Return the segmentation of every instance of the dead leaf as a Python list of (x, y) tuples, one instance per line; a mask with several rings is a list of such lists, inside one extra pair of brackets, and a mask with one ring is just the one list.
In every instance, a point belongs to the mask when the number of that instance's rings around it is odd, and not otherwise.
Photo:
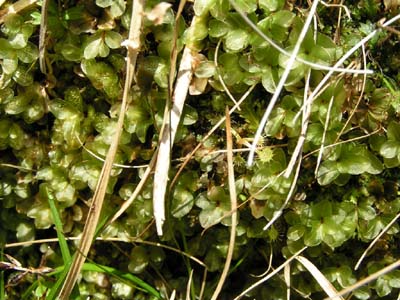
[(160, 25), (163, 23), (167, 10), (173, 5), (171, 4), (166, 2), (162, 2), (158, 4), (148, 13), (147, 14), (147, 18), (148, 20), (153, 22), (155, 26), (156, 25)]

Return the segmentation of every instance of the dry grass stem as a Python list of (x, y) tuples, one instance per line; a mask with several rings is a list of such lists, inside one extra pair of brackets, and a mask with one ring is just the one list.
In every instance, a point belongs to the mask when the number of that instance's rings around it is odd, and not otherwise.
[(0, 167), (4, 167), (16, 169), (23, 171), (36, 171), (36, 170), (29, 168), (16, 165), (12, 164), (5, 163), (1, 163), (0, 166)]
[(174, 91), (172, 107), (168, 114), (165, 115), (163, 129), (161, 133), (161, 137), (155, 170), (153, 194), (153, 212), (156, 224), (157, 232), (159, 236), (163, 235), (162, 227), (165, 220), (165, 195), (167, 187), (169, 169), (170, 165), (170, 155), (171, 149), (182, 113), (184, 105), (193, 73), (192, 70), (192, 62), (193, 60), (192, 51), (186, 47), (183, 52), (181, 63), (179, 68), (177, 81)]
[(368, 253), (373, 247), (376, 243), (382, 236), (384, 234), (388, 231), (399, 218), (400, 217), (400, 213), (398, 213), (385, 227), (375, 238), (370, 244), (366, 250), (363, 253), (357, 263), (354, 269), (357, 270), (365, 257)]
[[(372, 132), (362, 136), (357, 137), (347, 140), (342, 141), (332, 144), (325, 146), (325, 150), (326, 149), (338, 146), (339, 145), (352, 142), (363, 139), (367, 138), (382, 131), (384, 129), (381, 127), (376, 130)], [(310, 152), (303, 156), (306, 158), (318, 152), (320, 150), (318, 149), (315, 150)]]
[[(303, 116), (301, 130), (296, 146), (292, 154), (292, 155), (285, 172), (284, 175), (287, 179), (291, 175), (296, 162), (297, 162), (298, 158), (301, 154), (302, 153), (303, 145), (305, 140), (308, 127), (308, 122), (311, 112), (311, 105), (309, 104), (307, 108), (303, 112)], [(309, 89), (309, 83), (311, 74), (310, 70), (307, 75), (307, 78), (305, 82), (304, 95), (304, 102), (306, 102), (307, 97)]]
[(266, 271), (265, 271), (261, 274), (259, 275), (251, 274), (249, 275), (256, 278), (260, 278), (266, 276), (268, 273), (272, 268), (273, 256), (273, 252), (272, 245), (270, 245), (270, 254), (268, 262), (268, 267)]
[(171, 66), (170, 67), (168, 87), (169, 91), (169, 100), (171, 100), (173, 96), (173, 87), (175, 79), (176, 71), (176, 66), (178, 53), (177, 49), (178, 29), (178, 25), (179, 19), (181, 15), (187, 0), (180, 0), (179, 5), (177, 12), (175, 16), (175, 23), (173, 33), (172, 46), (170, 58), (170, 62)]
[(216, 288), (210, 300), (217, 300), (220, 292), (228, 274), (233, 254), (234, 247), (236, 234), (237, 214), (237, 198), (235, 182), (233, 161), (232, 144), (232, 138), (230, 116), (228, 107), (226, 107), (226, 129), (227, 151), (228, 174), (229, 190), (231, 205), (231, 209), (233, 212), (231, 216), (231, 223), (230, 237), (226, 260), (223, 270), (220, 277)]
[(269, 229), (278, 218), (282, 215), (283, 211), (289, 202), (292, 197), (295, 190), (301, 167), (301, 153), (300, 155), (299, 162), (298, 162), (295, 174), (293, 179), (288, 193), (284, 202), (278, 211), (274, 212), (273, 217), (264, 227), (263, 230), (265, 230)]
[[(228, 96), (236, 106), (237, 102), (236, 100), (233, 96), (226, 85), (218, 69), (218, 56), (219, 50), (222, 40), (219, 40), (216, 47), (214, 57), (214, 64), (218, 74), (218, 78), (224, 90)], [(240, 105), (238, 105), (238, 111), (240, 111)]]
[[(302, 106), (297, 114), (295, 118), (302, 112), (304, 117), (304, 111), (308, 112), (307, 115), (311, 114), (310, 108), (313, 102), (321, 92), (321, 91), (330, 85), (325, 85), (332, 75), (334, 71), (329, 71), (324, 77), (318, 85), (308, 97), (304, 102)], [(340, 65), (354, 52), (360, 47), (362, 47), (369, 39), (373, 37), (376, 32), (376, 31), (370, 34), (360, 42), (358, 43), (345, 54), (335, 65), (336, 66)], [(300, 152), (298, 151), (302, 149), (302, 146), (305, 140), (305, 133), (299, 137), (291, 162), (295, 158), (296, 158), (295, 154)], [(289, 176), (291, 170), (289, 167), (286, 172), (285, 176)], [(303, 126), (307, 126), (304, 124), (303, 122)], [(302, 127), (302, 131), (303, 129), (305, 127)]]
[(321, 163), (324, 150), (326, 135), (329, 125), (330, 115), (334, 100), (334, 96), (332, 96), (328, 105), (327, 115), (326, 118), (324, 126), (324, 129), (322, 137), (321, 144), (319, 151), (316, 165), (314, 173), (316, 177), (320, 164)]
[[(191, 255), (187, 253), (176, 248), (162, 244), (157, 242), (145, 241), (135, 237), (109, 237), (105, 238), (101, 237), (96, 237), (95, 241), (112, 242), (117, 242), (130, 243), (143, 244), (166, 249), (177, 253), (186, 257), (195, 262), (201, 266), (206, 269), (208, 267), (202, 261)], [(44, 239), (29, 241), (5, 244), (4, 248), (26, 247), (34, 244), (55, 243), (59, 242), (58, 238), (47, 238), (49, 239)], [(65, 237), (66, 240), (71, 241), (76, 241), (81, 239), (81, 237)]]
[(134, 191), (127, 201), (125, 201), (114, 215), (108, 222), (106, 226), (109, 225), (119, 218), (129, 207), (137, 197), (139, 195), (148, 179), (155, 165), (157, 152), (155, 152), (155, 153), (143, 175), (140, 181), (136, 187)]
[(328, 297), (322, 300), (333, 300), (337, 299), (334, 297), (340, 297), (345, 295), (371, 282), (388, 273), (400, 267), (400, 260), (397, 260), (397, 261), (391, 264), (372, 274), (367, 277), (344, 289), (340, 291), (336, 294), (333, 296)]
[(291, 69), (300, 50), (301, 45), (312, 21), (318, 5), (319, 0), (314, 0), (309, 12), (308, 16), (301, 31), (286, 66), (284, 71), (280, 78), (280, 80), (273, 95), (263, 116), (261, 120), (258, 128), (254, 137), (254, 138), (247, 162), (248, 166), (252, 166), (257, 145), (260, 139), (265, 126), (267, 123), (270, 115), (277, 101), (291, 70)]
[[(350, 49), (338, 60), (334, 66), (335, 67), (337, 67), (341, 65), (356, 51), (361, 47), (367, 43), (370, 39), (376, 35), (381, 28), (375, 30), (370, 33), (360, 41), (357, 43)], [(307, 100), (300, 109), (299, 113), (303, 110), (304, 110), (306, 106), (312, 103), (316, 97), (316, 96), (331, 77), (334, 71), (330, 70), (319, 83)], [(386, 27), (400, 19), (400, 14), (399, 14), (381, 25), (382, 28)]]
[(340, 4), (333, 4), (327, 3), (323, 1), (321, 1), (321, 5), (322, 4), (327, 7), (339, 7), (339, 9), (340, 13), (342, 9), (344, 9), (348, 18), (351, 20), (352, 20), (351, 15), (349, 8), (345, 5), (342, 4), (343, 1), (342, 0)]
[(334, 287), (327, 279), (318, 269), (315, 265), (311, 263), (308, 259), (302, 256), (299, 256), (295, 259), (300, 262), (310, 273), (329, 297), (333, 300), (344, 300), (344, 298), (340, 296), (337, 296), (337, 291)]
[[(75, 137), (79, 142), (82, 148), (91, 155), (91, 156), (104, 163), (105, 161), (105, 159), (95, 153), (86, 147), (80, 139), (78, 135), (75, 135)], [(128, 169), (139, 169), (148, 167), (150, 165), (140, 165), (136, 166), (113, 163), (113, 167), (123, 168)]]
[(200, 300), (202, 300), (206, 285), (207, 273), (207, 268), (205, 268), (204, 271), (202, 279), (200, 292), (198, 298)]
[(49, 0), (43, 0), (42, 2), (41, 15), (40, 27), (39, 38), (39, 65), (40, 69), (43, 74), (47, 74), (46, 67), (46, 40), (47, 26), (48, 12)]
[(260, 280), (253, 284), (248, 288), (245, 290), (240, 294), (233, 299), (234, 300), (238, 300), (240, 299), (247, 294), (247, 293), (255, 288), (265, 282), (269, 279), (274, 276), (282, 270), (285, 266), (289, 264), (299, 255), (306, 249), (308, 248), (306, 247), (304, 247), (301, 249), (288, 259), (272, 272)]
[(127, 62), (127, 69), (122, 101), (115, 135), (112, 141), (102, 168), (89, 210), (78, 249), (77, 250), (60, 292), (57, 299), (64, 300), (68, 299), (76, 282), (91, 246), (94, 238), (108, 184), (113, 163), (118, 147), (120, 138), (122, 131), (125, 114), (128, 105), (129, 91), (132, 84), (134, 71), (137, 57), (140, 46), (140, 37), (144, 7), (144, 0), (136, 0), (133, 4), (131, 21), (129, 35), (129, 39), (137, 48), (128, 47)]
[(190, 300), (191, 296), (190, 298), (190, 293), (193, 277), (193, 272), (194, 274), (193, 268), (190, 273), (189, 278), (186, 289), (186, 300)]
[[(186, 158), (177, 172), (174, 177), (171, 183), (171, 188), (174, 186), (180, 174), (186, 166), (193, 156), (201, 147), (206, 140), (224, 123), (226, 118), (224, 115), (213, 127), (203, 138), (197, 145), (186, 157)], [(229, 114), (231, 115), (241, 104), (248, 97), (255, 87), (257, 85), (252, 85), (243, 95), (235, 105), (230, 109)]]
[[(363, 76), (363, 80), (361, 89), (360, 94), (357, 101), (355, 106), (351, 112), (345, 124), (339, 133), (337, 137), (335, 142), (338, 142), (339, 139), (346, 129), (348, 125), (351, 121), (360, 103), (363, 98), (365, 89), (367, 77), (365, 73)], [(365, 47), (364, 43), (361, 47), (362, 48), (363, 60), (363, 64), (365, 68), (367, 64), (366, 57)]]
[[(228, 0), (232, 6), (239, 14), (248, 25), (261, 37), (266, 41), (273, 47), (281, 53), (285, 55), (290, 57), (292, 54), (283, 49), (265, 34), (254, 24), (240, 8), (236, 5), (234, 0)], [(371, 70), (353, 70), (346, 68), (341, 68), (337, 66), (330, 66), (322, 65), (305, 60), (299, 57), (294, 58), (300, 62), (305, 64), (313, 68), (313, 69), (329, 71), (342, 73), (355, 74), (371, 74), (374, 72)]]
[(287, 288), (287, 300), (290, 300), (290, 291), (291, 287), (290, 268), (290, 264), (289, 264), (284, 267), (284, 278)]
[[(224, 219), (229, 216), (247, 203), (252, 200), (266, 189), (274, 184), (279, 177), (283, 176), (284, 172), (283, 170), (282, 172), (277, 175), (274, 179), (261, 188), (259, 190), (237, 206), (236, 210), (231, 210), (228, 212), (226, 212), (219, 218), (214, 222), (205, 228), (203, 230), (201, 234), (202, 236), (209, 229), (214, 226), (218, 224)], [(284, 203), (281, 207), (279, 211), (276, 212), (271, 220), (264, 228), (264, 230), (266, 230), (281, 216), (282, 212), (282, 211), (286, 206), (291, 197), (291, 193), (290, 191)], [(292, 184), (291, 189), (293, 188), (293, 192), (296, 184)]]
[(172, 292), (170, 297), (169, 300), (174, 300), (176, 295), (176, 291), (175, 288)]
[[(170, 57), (171, 61), (171, 67), (169, 75), (169, 100), (166, 105), (163, 122), (160, 134), (160, 138), (155, 169), (153, 192), (153, 213), (156, 225), (157, 233), (160, 237), (163, 233), (162, 227), (165, 220), (165, 195), (167, 187), (169, 171), (171, 159), (170, 154), (175, 136), (189, 88), (193, 75), (192, 65), (193, 57), (190, 49), (186, 47), (183, 52), (182, 58), (178, 72), (176, 85), (173, 91), (173, 86), (175, 77), (177, 57), (178, 53), (176, 44), (178, 36), (178, 26), (179, 18), (183, 10), (186, 0), (180, 1), (177, 13), (175, 17), (175, 24), (173, 34), (172, 48)], [(195, 16), (192, 21), (194, 24)], [(172, 108), (170, 106), (172, 102)]]

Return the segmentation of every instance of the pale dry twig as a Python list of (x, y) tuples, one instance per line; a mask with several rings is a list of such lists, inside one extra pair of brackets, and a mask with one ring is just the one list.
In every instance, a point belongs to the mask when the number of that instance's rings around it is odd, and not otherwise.
[(230, 265), (232, 259), (235, 241), (236, 233), (237, 213), (236, 209), (237, 205), (237, 199), (235, 182), (233, 161), (232, 144), (231, 124), (230, 120), (230, 116), (228, 106), (226, 109), (226, 128), (227, 150), (228, 176), (229, 187), (229, 191), (231, 204), (231, 209), (233, 212), (231, 216), (231, 222), (230, 237), (228, 249), (224, 267), (216, 288), (210, 300), (217, 300), (218, 296), (227, 277)]

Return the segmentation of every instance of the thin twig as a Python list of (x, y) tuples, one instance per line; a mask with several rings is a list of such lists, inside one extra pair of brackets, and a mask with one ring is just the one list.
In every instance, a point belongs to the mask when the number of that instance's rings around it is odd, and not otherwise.
[[(177, 253), (189, 258), (190, 259), (206, 269), (206, 265), (200, 260), (193, 256), (187, 253), (173, 247), (156, 242), (146, 241), (133, 237), (109, 237), (105, 238), (101, 237), (96, 237), (95, 241), (114, 242), (132, 243), (143, 244), (163, 248)], [(29, 241), (5, 244), (4, 248), (26, 247), (34, 244), (53, 243), (58, 243), (59, 239), (57, 238), (49, 238), (45, 239), (35, 240)], [(76, 241), (82, 239), (79, 235), (78, 237), (65, 237), (66, 240), (71, 241)]]
[[(376, 130), (372, 132), (362, 136), (353, 138), (348, 140), (341, 141), (336, 143), (325, 146), (325, 150), (326, 149), (338, 146), (339, 145), (352, 142), (366, 138), (378, 133), (382, 131), (382, 127), (381, 127)], [(308, 157), (319, 151), (319, 149), (317, 149), (315, 150), (310, 152), (303, 156), (305, 157), (302, 158), (306, 158)]]

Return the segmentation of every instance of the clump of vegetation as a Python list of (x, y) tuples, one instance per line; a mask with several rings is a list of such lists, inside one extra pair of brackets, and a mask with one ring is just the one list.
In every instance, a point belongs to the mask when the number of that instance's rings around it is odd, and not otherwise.
[[(394, 299), (400, 287), (397, 249), (399, 228), (396, 221), (400, 215), (399, 178), (400, 154), (400, 111), (398, 41), (398, 8), (393, 1), (352, 1), (343, 4), (309, 3), (278, 0), (201, 0), (164, 3), (153, 0), (145, 1), (142, 13), (135, 14), (139, 0), (33, 1), (0, 1), (0, 219), (0, 244), (2, 248), (0, 267), (0, 299), (56, 299), (70, 277), (80, 274), (63, 299), (320, 299), (331, 297), (342, 290), (353, 299)], [(161, 170), (157, 159), (162, 143), (173, 148), (162, 175), (167, 183), (152, 179)], [(161, 207), (155, 195), (161, 185), (165, 187), (165, 217), (160, 219), (155, 211)], [(186, 75), (189, 79), (182, 109), (178, 108), (178, 95)], [(70, 270), (79, 255), (85, 258), (75, 274)], [(87, 254), (79, 240), (82, 235), (89, 244)], [(388, 265), (392, 268), (376, 279), (374, 275)], [(133, 28), (138, 19), (143, 19), (136, 32)], [(360, 287), (356, 283), (367, 277), (367, 282)], [(234, 150), (227, 146), (232, 137)], [(173, 138), (165, 141), (166, 131)], [(98, 218), (90, 216), (102, 210)], [(190, 67), (184, 67), (188, 56)]]

